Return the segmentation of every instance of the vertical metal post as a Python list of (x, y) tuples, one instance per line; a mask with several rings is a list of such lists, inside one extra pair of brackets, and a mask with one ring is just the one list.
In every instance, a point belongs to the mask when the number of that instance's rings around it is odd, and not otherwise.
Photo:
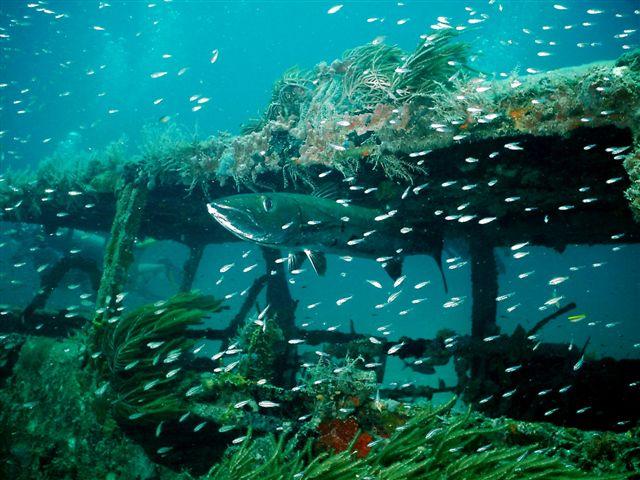
[(100, 324), (115, 313), (117, 307), (116, 303), (117, 295), (122, 292), (126, 282), (128, 270), (134, 259), (133, 251), (142, 216), (146, 202), (147, 192), (145, 187), (132, 181), (128, 182), (124, 181), (117, 193), (116, 210), (109, 240), (106, 246), (102, 276), (96, 302), (96, 313), (93, 323)]

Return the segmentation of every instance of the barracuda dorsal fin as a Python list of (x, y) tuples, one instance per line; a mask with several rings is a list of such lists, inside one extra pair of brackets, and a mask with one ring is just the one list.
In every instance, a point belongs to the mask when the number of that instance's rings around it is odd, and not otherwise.
[(338, 190), (335, 184), (329, 183), (325, 183), (315, 188), (311, 194), (313, 196), (319, 198), (334, 200), (338, 198)]
[(287, 265), (289, 272), (300, 268), (304, 262), (306, 258), (308, 258), (316, 274), (321, 276), (325, 274), (327, 266), (326, 258), (324, 254), (320, 252), (309, 250), (311, 249), (306, 249), (299, 252), (290, 252), (287, 261)]
[(402, 257), (393, 257), (387, 261), (382, 264), (383, 268), (390, 277), (394, 281), (398, 279), (402, 274)]

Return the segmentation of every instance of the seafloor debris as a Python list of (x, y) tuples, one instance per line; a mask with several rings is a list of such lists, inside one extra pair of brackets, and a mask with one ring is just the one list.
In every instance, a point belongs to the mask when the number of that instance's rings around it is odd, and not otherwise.
[[(1, 452), (4, 459), (0, 471), (5, 478), (26, 479), (74, 476), (97, 478), (209, 478), (213, 479), (260, 478), (307, 478), (355, 478), (359, 475), (375, 475), (384, 472), (396, 472), (398, 479), (413, 475), (455, 478), (495, 478), (497, 472), (506, 478), (574, 478), (623, 478), (640, 468), (637, 429), (622, 434), (587, 432), (540, 423), (529, 423), (506, 419), (492, 420), (477, 413), (452, 411), (454, 401), (436, 408), (426, 404), (407, 404), (369, 397), (352, 401), (349, 413), (335, 412), (335, 416), (295, 418), (284, 429), (282, 421), (270, 424), (271, 432), (265, 436), (233, 434), (229, 437), (219, 433), (218, 441), (224, 438), (232, 445), (219, 465), (207, 473), (212, 458), (198, 450), (204, 439), (213, 438), (203, 429), (193, 432), (201, 422), (187, 421), (188, 429), (179, 430), (159, 421), (148, 437), (138, 441), (154, 443), (153, 457), (162, 462), (172, 455), (180, 456), (182, 468), (189, 466), (204, 472), (201, 477), (175, 473), (149, 461), (143, 450), (121, 433), (114, 419), (111, 404), (104, 395), (94, 395), (101, 382), (85, 364), (85, 342), (82, 336), (61, 341), (32, 337), (23, 345), (11, 382), (0, 393)], [(220, 409), (218, 415), (230, 415), (226, 424), (214, 430), (224, 432), (238, 409), (231, 405), (228, 410)], [(190, 431), (189, 443), (180, 441)], [(233, 446), (232, 439), (241, 439)]]

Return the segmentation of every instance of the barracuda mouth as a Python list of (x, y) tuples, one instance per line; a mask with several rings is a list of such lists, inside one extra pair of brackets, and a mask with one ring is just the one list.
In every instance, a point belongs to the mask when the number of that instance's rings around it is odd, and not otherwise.
[(248, 227), (252, 224), (257, 230), (261, 230), (259, 226), (255, 221), (252, 214), (248, 211), (244, 211), (226, 204), (217, 202), (210, 202), (207, 206), (208, 211), (220, 225), (241, 239), (259, 243), (264, 243), (264, 235), (260, 238), (256, 233), (252, 233)]

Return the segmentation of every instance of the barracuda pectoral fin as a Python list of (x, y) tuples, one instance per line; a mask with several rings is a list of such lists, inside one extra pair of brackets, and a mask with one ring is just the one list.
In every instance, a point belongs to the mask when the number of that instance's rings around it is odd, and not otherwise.
[(304, 252), (289, 252), (287, 259), (287, 268), (289, 272), (300, 269), (305, 260), (306, 256)]
[(399, 278), (402, 274), (402, 257), (393, 257), (382, 264), (383, 268), (390, 277), (394, 281)]
[(290, 252), (288, 256), (287, 263), (288, 269), (290, 272), (295, 270), (300, 269), (306, 258), (308, 258), (316, 274), (321, 276), (325, 274), (327, 266), (326, 258), (324, 254), (319, 252), (306, 249), (299, 252)]

